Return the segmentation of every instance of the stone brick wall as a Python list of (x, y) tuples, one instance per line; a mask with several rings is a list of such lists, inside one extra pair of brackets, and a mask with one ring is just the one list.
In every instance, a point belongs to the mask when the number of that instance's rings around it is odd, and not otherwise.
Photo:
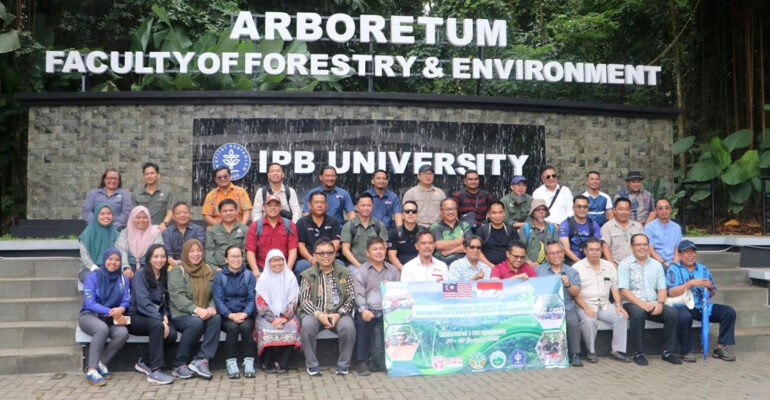
[[(97, 185), (103, 171), (108, 167), (117, 167), (122, 173), (123, 187), (129, 190), (142, 183), (141, 164), (149, 160), (157, 160), (161, 167), (161, 181), (175, 189), (179, 200), (190, 201), (192, 182), (192, 125), (195, 118), (327, 118), (414, 120), (458, 122), (474, 122), (540, 125), (545, 126), (547, 162), (557, 166), (563, 182), (577, 193), (585, 190), (584, 174), (594, 168), (603, 174), (602, 190), (613, 196), (624, 184), (623, 178), (629, 169), (638, 169), (647, 177), (663, 176), (670, 182), (673, 176), (672, 138), (673, 120), (664, 118), (647, 118), (493, 110), (478, 108), (441, 108), (405, 106), (299, 105), (111, 105), (33, 106), (29, 110), (28, 196), (27, 215), (28, 219), (80, 219), (82, 203), (87, 193)], [(200, 208), (192, 210), (197, 217)]]

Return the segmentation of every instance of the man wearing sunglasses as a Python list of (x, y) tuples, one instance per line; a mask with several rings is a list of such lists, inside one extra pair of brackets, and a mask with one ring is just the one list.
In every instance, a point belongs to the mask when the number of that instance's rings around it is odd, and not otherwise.
[(464, 241), (463, 245), (465, 249), (465, 257), (455, 261), (449, 266), (449, 271), (446, 279), (451, 282), (457, 282), (477, 280), (489, 280), (491, 276), (491, 267), (480, 260), (482, 244), (482, 240), (477, 236), (472, 236)]
[(572, 193), (568, 187), (559, 185), (558, 177), (555, 167), (548, 165), (541, 171), (541, 180), (543, 184), (534, 191), (532, 197), (534, 199), (540, 199), (545, 202), (551, 214), (545, 220), (558, 225), (569, 217), (573, 215), (572, 203), (573, 199)]
[(249, 224), (252, 207), (252, 203), (246, 190), (236, 185), (232, 184), (230, 171), (226, 166), (222, 166), (213, 171), (216, 187), (209, 192), (206, 196), (203, 204), (202, 211), (203, 216), (207, 224), (207, 229), (221, 222), (221, 216), (218, 211), (218, 206), (221, 201), (227, 198), (234, 200), (238, 205), (238, 214), (237, 218), (244, 226)]
[(417, 221), (418, 217), (418, 207), (416, 202), (410, 200), (403, 203), (403, 225), (390, 230), (388, 242), (388, 260), (401, 272), (405, 263), (417, 257), (418, 253), (416, 246), (418, 229)]
[(568, 218), (560, 225), (559, 232), (559, 238), (565, 249), (565, 261), (569, 266), (580, 260), (584, 257), (583, 248), (586, 239), (590, 237), (601, 239), (601, 234), (599, 225), (594, 221), (588, 218), (589, 202), (588, 198), (583, 195), (576, 195), (573, 200), (573, 204), (574, 216)]

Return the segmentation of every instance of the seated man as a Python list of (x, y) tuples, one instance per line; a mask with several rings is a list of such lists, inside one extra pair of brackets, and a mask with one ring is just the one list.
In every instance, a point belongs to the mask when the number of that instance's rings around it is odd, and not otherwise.
[(505, 213), (503, 204), (498, 201), (494, 201), (490, 204), (488, 213), (489, 217), (489, 222), (484, 223), (477, 231), (477, 235), (481, 238), (482, 244), (482, 250), (481, 259), (485, 264), (492, 265), (498, 264), (506, 260), (506, 252), (512, 243), (520, 240), (516, 230), (512, 225), (504, 223), (504, 217)]
[(482, 240), (477, 236), (472, 236), (464, 241), (465, 257), (455, 261), (449, 266), (449, 271), (447, 275), (447, 280), (451, 282), (478, 280), (489, 280), (491, 273), (491, 267), (480, 260)]
[(178, 202), (172, 207), (173, 222), (162, 234), (164, 244), (167, 250), (168, 263), (173, 266), (181, 263), (181, 254), (183, 244), (189, 239), (196, 239), (200, 241), (205, 245), (206, 241), (205, 232), (204, 228), (194, 223), (190, 223), (190, 212), (189, 205), (184, 202)]
[(418, 210), (417, 203), (410, 200), (403, 203), (403, 225), (397, 226), (393, 229), (389, 231), (388, 250), (388, 260), (401, 271), (405, 263), (415, 258), (418, 254), (416, 246), (418, 229), (420, 229), (416, 222), (418, 217)]
[(339, 338), (339, 356), (337, 362), (336, 375), (347, 375), (356, 339), (355, 325), (351, 316), (353, 310), (355, 297), (354, 285), (347, 268), (335, 262), (336, 252), (334, 246), (330, 240), (323, 238), (316, 242), (314, 252), (316, 263), (302, 273), (300, 292), (298, 300), (298, 314), (301, 322), (300, 337), (308, 374), (313, 376), (322, 374), (316, 354), (317, 334), (323, 329), (328, 329), (336, 332)]
[(529, 216), (530, 206), (532, 200), (531, 196), (526, 193), (527, 187), (527, 181), (525, 177), (521, 175), (515, 175), (511, 181), (511, 192), (500, 199), (505, 209), (504, 223), (512, 225), (517, 229), (521, 227)]
[(666, 296), (666, 287), (663, 268), (661, 264), (649, 256), (649, 242), (647, 236), (643, 234), (635, 234), (630, 239), (633, 255), (628, 257), (618, 265), (618, 285), (624, 303), (624, 307), (629, 316), (629, 334), (634, 351), (634, 361), (637, 365), (646, 366), (648, 362), (644, 354), (643, 337), (646, 319), (664, 323), (664, 336), (663, 359), (673, 364), (682, 364), (682, 360), (672, 353), (676, 343), (676, 333), (678, 321), (678, 313), (674, 308), (665, 305)]
[(491, 279), (517, 279), (526, 280), (531, 277), (537, 277), (536, 273), (533, 267), (526, 263), (526, 249), (522, 243), (514, 242), (506, 252), (507, 259), (504, 261), (494, 266), (491, 273)]
[(357, 197), (355, 204), (358, 215), (346, 222), (342, 228), (340, 239), (341, 243), (342, 255), (346, 261), (352, 275), (356, 275), (360, 267), (367, 259), (366, 252), (367, 242), (370, 237), (380, 237), (386, 242), (388, 238), (387, 229), (383, 223), (371, 216), (373, 207), (373, 198), (371, 194), (364, 192)]
[(671, 264), (679, 262), (679, 255), (676, 248), (681, 240), (681, 227), (675, 222), (670, 220), (671, 206), (669, 200), (665, 198), (660, 198), (655, 203), (656, 218), (645, 225), (644, 230), (645, 234), (650, 238), (650, 256), (659, 262), (667, 269)]
[(630, 237), (635, 234), (644, 232), (643, 226), (639, 223), (630, 219), (631, 211), (631, 203), (629, 199), (621, 197), (615, 200), (614, 207), (614, 218), (610, 220), (601, 227), (601, 233), (602, 239), (605, 243), (603, 250), (604, 258), (612, 262), (616, 268), (618, 263), (632, 254), (632, 250), (630, 244)]
[(400, 280), (400, 271), (393, 265), (385, 261), (386, 250), (386, 243), (381, 237), (372, 237), (367, 240), (367, 261), (363, 263), (359, 272), (354, 278), (356, 308), (358, 312), (355, 317), (356, 333), (356, 347), (357, 375), (366, 376), (372, 371), (385, 371), (385, 357), (383, 331), (382, 297), (380, 287), (381, 283)]
[(265, 265), (265, 260), (268, 252), (273, 249), (279, 249), (286, 257), (286, 268), (292, 270), (297, 259), (298, 236), (295, 224), (287, 218), (280, 215), (281, 207), (280, 198), (276, 195), (267, 195), (263, 205), (263, 216), (250, 225), (245, 244), (247, 262), (255, 277), (259, 277)]
[(224, 267), (226, 264), (225, 255), (226, 249), (232, 245), (235, 245), (241, 248), (242, 253), (245, 252), (245, 241), (248, 230), (248, 227), (240, 223), (237, 218), (237, 203), (231, 199), (223, 199), (218, 206), (218, 210), (221, 216), (222, 221), (206, 231), (205, 238), (205, 260), (207, 264), (213, 267)]
[[(679, 314), (678, 336), (682, 352), (682, 360), (689, 362), (696, 362), (696, 357), (692, 354), (691, 331), (693, 320), (702, 321), (703, 313), (703, 299), (704, 291), (708, 290), (711, 298), (716, 294), (717, 286), (708, 268), (704, 265), (697, 262), (697, 247), (692, 241), (684, 240), (678, 246), (680, 262), (669, 267), (666, 274), (666, 280), (669, 297), (681, 296), (686, 290), (692, 290), (695, 304), (694, 308), (690, 310), (683, 305), (676, 305), (675, 307)], [(732, 307), (725, 305), (712, 303), (712, 307), (709, 322), (718, 322), (720, 326), (717, 345), (713, 352), (714, 357), (727, 361), (735, 361), (735, 357), (729, 353), (726, 346), (735, 344), (734, 334), (736, 313)]]
[(560, 276), (563, 288), (563, 292), (565, 311), (565, 316), (567, 323), (568, 349), (571, 361), (570, 365), (574, 367), (584, 366), (579, 356), (581, 341), (581, 333), (576, 304), (574, 299), (579, 297), (581, 286), (580, 276), (578, 275), (577, 271), (564, 263), (564, 250), (560, 242), (549, 242), (546, 246), (546, 255), (548, 262), (541, 265), (536, 268), (537, 277), (556, 275)]
[(418, 251), (418, 256), (404, 264), (400, 280), (405, 282), (412, 281), (440, 282), (446, 279), (447, 275), (447, 267), (445, 263), (437, 259), (433, 256), (436, 245), (433, 235), (429, 230), (418, 231), (416, 247)]
[(544, 220), (549, 214), (546, 203), (541, 199), (533, 199), (531, 203), (530, 212), (530, 218), (518, 231), (520, 240), (527, 250), (527, 262), (530, 266), (535, 267), (546, 261), (545, 248), (545, 244), (552, 241), (558, 241), (558, 234), (559, 228), (554, 224), (550, 223)]
[(325, 238), (331, 240), (335, 248), (339, 250), (341, 229), (340, 223), (333, 217), (326, 214), (327, 208), (327, 204), (326, 195), (322, 192), (314, 192), (309, 197), (310, 214), (302, 217), (296, 224), (298, 235), (298, 260), (295, 265), (294, 272), (299, 281), (302, 272), (307, 269), (316, 262), (314, 255), (314, 248), (315, 242), (321, 238)]
[(452, 194), (452, 197), (458, 205), (458, 213), (460, 220), (468, 223), (474, 231), (485, 221), (490, 203), (494, 201), (494, 197), (488, 192), (480, 188), (480, 178), (478, 172), (474, 170), (468, 169), (465, 173), (463, 178), (464, 190), (457, 191)]
[(441, 218), (438, 222), (431, 225), (430, 230), (433, 234), (436, 242), (436, 248), (434, 256), (446, 264), (450, 264), (464, 256), (464, 252), (463, 241), (473, 234), (470, 226), (467, 222), (458, 220), (458, 207), (456, 202), (451, 198), (447, 198), (441, 202), (440, 209)]
[(572, 265), (584, 257), (583, 248), (585, 240), (591, 236), (601, 240), (600, 226), (594, 221), (588, 218), (589, 203), (588, 198), (582, 195), (578, 195), (573, 198), (573, 209), (574, 215), (566, 219), (559, 227), (559, 234), (560, 240), (565, 249), (566, 258), (565, 260), (568, 265)]
[[(608, 357), (614, 360), (625, 363), (630, 363), (629, 359), (625, 356), (627, 340), (627, 323), (628, 315), (622, 305), (619, 291), (617, 285), (617, 273), (613, 264), (606, 260), (601, 259), (602, 243), (598, 238), (587, 238), (584, 249), (586, 257), (572, 266), (579, 273), (581, 284), (581, 290), (578, 303), (580, 307), (577, 311), (581, 326), (582, 334), (588, 353), (585, 358), (590, 362), (594, 363), (598, 361), (595, 350), (595, 341), (598, 330), (598, 320), (607, 323), (613, 327), (612, 350)], [(609, 297), (611, 292), (615, 303), (610, 304)]]

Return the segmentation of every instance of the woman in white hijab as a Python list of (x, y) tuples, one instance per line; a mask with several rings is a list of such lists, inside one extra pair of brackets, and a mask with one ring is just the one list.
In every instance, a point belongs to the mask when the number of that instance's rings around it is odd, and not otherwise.
[(258, 344), (258, 353), (261, 358), (266, 373), (285, 373), (292, 348), (300, 346), (299, 331), (299, 322), (295, 314), (299, 293), (299, 289), (296, 277), (286, 266), (286, 260), (284, 255), (278, 248), (269, 251), (266, 257), (264, 270), (257, 281), (256, 288), (257, 292), (256, 303), (258, 316), (254, 334)]

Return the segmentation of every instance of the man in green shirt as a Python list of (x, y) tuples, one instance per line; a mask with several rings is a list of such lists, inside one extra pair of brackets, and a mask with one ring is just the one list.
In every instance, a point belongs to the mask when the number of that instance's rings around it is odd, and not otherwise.
[(346, 223), (343, 227), (341, 233), (341, 244), (342, 254), (348, 263), (348, 267), (352, 276), (356, 275), (361, 264), (367, 261), (366, 248), (367, 250), (367, 242), (370, 237), (378, 236), (387, 242), (388, 234), (387, 229), (384, 224), (371, 216), (373, 208), (373, 198), (370, 193), (364, 192), (357, 197), (355, 205), (358, 215)]
[(512, 178), (510, 189), (511, 187), (511, 192), (499, 200), (503, 203), (505, 214), (504, 220), (505, 224), (512, 225), (517, 229), (524, 225), (525, 221), (529, 216), (530, 206), (532, 199), (530, 195), (526, 193), (527, 187), (527, 182), (525, 176), (517, 175)]
[(153, 162), (146, 162), (142, 168), (145, 185), (136, 187), (132, 194), (132, 201), (135, 206), (144, 206), (150, 211), (151, 217), (151, 223), (158, 226), (159, 230), (163, 231), (172, 222), (172, 209), (176, 201), (174, 193), (165, 185), (159, 184), (159, 168), (157, 164)]
[(205, 251), (205, 262), (211, 266), (222, 267), (226, 264), (225, 257), (225, 252), (228, 247), (232, 245), (236, 245), (240, 247), (242, 252), (245, 252), (245, 238), (249, 228), (240, 223), (237, 218), (237, 203), (231, 199), (224, 199), (219, 203), (218, 208), (222, 221), (212, 227), (206, 232)]
[(436, 244), (436, 249), (433, 256), (448, 265), (457, 260), (462, 259), (465, 255), (465, 249), (463, 245), (465, 239), (469, 239), (473, 234), (470, 225), (464, 221), (459, 221), (458, 216), (458, 206), (455, 200), (451, 198), (447, 198), (442, 201), (440, 205), (440, 212), (441, 218), (438, 222), (431, 225), (430, 230), (433, 234)]

